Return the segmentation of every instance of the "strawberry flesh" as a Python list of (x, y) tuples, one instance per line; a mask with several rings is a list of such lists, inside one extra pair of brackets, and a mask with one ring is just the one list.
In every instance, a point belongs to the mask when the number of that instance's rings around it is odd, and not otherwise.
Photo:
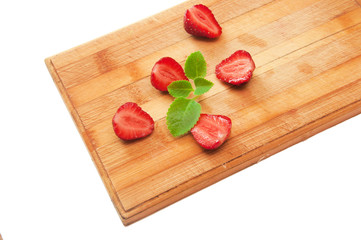
[(131, 140), (141, 138), (147, 136), (153, 132), (154, 126), (154, 121), (149, 114), (144, 111), (135, 103), (128, 102), (123, 105), (119, 107), (112, 120), (114, 132), (120, 138), (124, 140)]
[(246, 51), (242, 50), (239, 50), (234, 53), (228, 58), (223, 60), (221, 63), (216, 66), (216, 71), (215, 71), (217, 78), (225, 82), (235, 85), (239, 85), (248, 82), (251, 78), (254, 70), (256, 66), (250, 54)]
[(191, 132), (194, 138), (203, 148), (211, 150), (211, 149), (215, 149), (222, 145), (227, 138), (229, 136), (232, 124), (231, 119), (226, 116), (221, 115), (217, 115), (201, 114), (199, 119), (197, 123), (191, 130)]
[(195, 36), (202, 37), (211, 38), (215, 38), (219, 37), (222, 33), (222, 29), (215, 18), (212, 12), (209, 8), (201, 4), (197, 4), (187, 10), (184, 16), (184, 27), (187, 33)]
[(167, 88), (170, 83), (177, 80), (188, 80), (181, 65), (176, 61), (172, 58), (168, 57), (163, 57), (165, 58), (161, 58), (158, 62), (156, 62), (152, 70), (151, 75), (151, 84), (157, 89), (161, 91), (168, 91)]

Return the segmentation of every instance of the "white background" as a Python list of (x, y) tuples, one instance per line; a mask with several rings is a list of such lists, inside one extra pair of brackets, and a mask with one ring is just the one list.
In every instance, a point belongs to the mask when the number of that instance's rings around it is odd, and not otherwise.
[(1, 80), (0, 91), (0, 232), (4, 240), (109, 239), (318, 239), (361, 239), (361, 197), (360, 193), (361, 173), (361, 155), (360, 150), (361, 116), (353, 118), (261, 162), (150, 216), (128, 227), (123, 226), (72, 120), (45, 66), (43, 59), (118, 29), (182, 2), (178, 0), (144, 1), (140, 0), (124, 1), (91, 1), (87, 0), (39, 1), (25, 1), (1, 1), (0, 6), (0, 76)]

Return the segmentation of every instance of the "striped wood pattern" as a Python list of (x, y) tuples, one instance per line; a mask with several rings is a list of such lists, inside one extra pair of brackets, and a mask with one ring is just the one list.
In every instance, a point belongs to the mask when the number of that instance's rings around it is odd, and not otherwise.
[[(47, 59), (46, 64), (85, 142), (115, 206), (124, 224), (129, 224), (146, 216), (217, 181), (361, 112), (361, 14), (360, 1), (350, 0), (260, 0), (256, 1), (236, 0), (223, 1), (219, 0), (195, 1), (191, 0), (137, 23)], [(169, 95), (160, 93), (151, 86), (149, 76), (154, 64), (160, 57), (171, 56), (183, 65), (187, 55), (198, 50), (203, 53), (208, 65), (208, 79), (216, 83), (211, 91), (200, 98), (203, 112), (230, 116), (233, 122), (232, 133), (224, 145), (216, 151), (205, 151), (195, 143), (191, 135), (175, 138), (171, 136), (166, 127), (165, 116), (172, 99)], [(127, 101), (136, 102), (155, 119), (155, 130), (149, 137), (129, 143), (119, 140), (112, 131), (111, 119), (117, 108)], [(241, 87), (232, 87), (217, 80), (214, 74), (215, 65), (238, 49), (245, 49), (253, 55), (257, 68), (250, 83)], [(223, 28), (223, 34), (219, 39), (209, 41), (191, 37), (183, 29), (182, 20), (185, 9), (200, 2), (210, 7)]]

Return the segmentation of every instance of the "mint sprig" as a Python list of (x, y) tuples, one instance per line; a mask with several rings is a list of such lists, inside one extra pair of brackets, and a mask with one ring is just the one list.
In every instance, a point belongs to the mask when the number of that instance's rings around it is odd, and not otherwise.
[[(170, 106), (168, 110), (166, 119), (167, 121), (167, 126), (173, 136), (177, 137), (185, 134), (190, 131), (197, 122), (200, 116), (201, 110), (201, 106), (195, 99), (210, 90), (214, 84), (210, 81), (205, 79), (207, 67), (206, 62), (200, 50), (189, 55), (185, 64), (185, 73), (188, 78), (194, 81), (195, 89), (193, 89), (191, 82), (185, 80), (173, 81), (168, 87), (168, 91), (175, 99)], [(188, 98), (191, 92), (193, 92), (194, 98)]]

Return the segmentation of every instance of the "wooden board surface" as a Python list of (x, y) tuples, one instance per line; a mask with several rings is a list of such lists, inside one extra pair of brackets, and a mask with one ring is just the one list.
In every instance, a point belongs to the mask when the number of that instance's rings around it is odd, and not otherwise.
[[(128, 225), (166, 206), (313, 135), (361, 112), (361, 10), (359, 1), (349, 0), (260, 0), (256, 1), (236, 0), (223, 1), (219, 0), (195, 1), (191, 0), (139, 22), (102, 37), (46, 59), (47, 66), (80, 132), (113, 202), (124, 224)], [(199, 99), (204, 113), (228, 115), (233, 123), (231, 135), (222, 147), (215, 151), (204, 151), (189, 134), (179, 138), (172, 137), (166, 127), (165, 116), (172, 99), (169, 95), (161, 93), (151, 86), (149, 76), (154, 63), (162, 57), (169, 56), (184, 65), (186, 57), (191, 53), (198, 50), (202, 52), (208, 64), (208, 79), (214, 82), (214, 88)], [(155, 119), (155, 131), (147, 138), (127, 143), (118, 139), (113, 132), (111, 120), (118, 107), (128, 101), (136, 102)], [(214, 73), (215, 65), (238, 49), (245, 49), (251, 53), (257, 66), (252, 81), (241, 87), (232, 87), (217, 80)], [(196, 3), (203, 3), (211, 9), (223, 28), (223, 35), (218, 40), (205, 40), (192, 37), (184, 31), (182, 21), (185, 10)]]

